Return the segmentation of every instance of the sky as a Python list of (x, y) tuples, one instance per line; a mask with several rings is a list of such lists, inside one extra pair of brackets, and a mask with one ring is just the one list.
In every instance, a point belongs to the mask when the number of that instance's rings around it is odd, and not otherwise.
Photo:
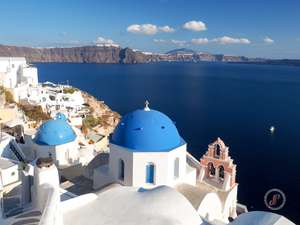
[(110, 44), (114, 43), (124, 47), (128, 47), (142, 51), (163, 53), (176, 48), (189, 48), (197, 51), (231, 55), (242, 55), (252, 57), (283, 58), (300, 58), (300, 0), (294, 0), (150, 0), (68, 0), (12, 0), (1, 2), (0, 7), (1, 11), (0, 18), (0, 44), (11, 45), (41, 47), (66, 47), (99, 44), (106, 43)]

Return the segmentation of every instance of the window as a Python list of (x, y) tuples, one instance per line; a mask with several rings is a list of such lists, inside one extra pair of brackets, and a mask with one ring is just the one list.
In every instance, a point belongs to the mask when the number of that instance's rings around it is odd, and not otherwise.
[(208, 163), (208, 172), (209, 178), (211, 176), (215, 176), (215, 168), (213, 164), (214, 163), (209, 162), (211, 163)]
[(221, 166), (219, 168), (219, 178), (224, 179), (224, 168), (225, 167)]
[(215, 146), (215, 157), (218, 158), (220, 157), (220, 153), (221, 151), (220, 146), (221, 145), (217, 144)]
[(150, 164), (146, 165), (146, 183), (148, 183), (153, 184), (154, 182), (154, 181), (155, 165), (152, 163), (148, 163)]
[(125, 173), (125, 165), (124, 160), (120, 159), (119, 162), (119, 180), (124, 181)]
[(174, 178), (178, 178), (179, 176), (179, 162), (180, 162), (179, 158), (176, 158), (174, 162)]

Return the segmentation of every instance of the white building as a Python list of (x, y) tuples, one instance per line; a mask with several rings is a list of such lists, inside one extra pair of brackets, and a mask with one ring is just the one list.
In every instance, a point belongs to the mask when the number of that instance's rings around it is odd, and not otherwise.
[[(163, 185), (175, 188), (179, 192), (183, 194), (192, 204), (201, 217), (209, 221), (217, 220), (229, 223), (228, 218), (235, 218), (237, 207), (237, 184), (235, 181), (235, 166), (230, 158), (228, 154), (228, 149), (220, 138), (211, 145), (208, 152), (203, 158), (200, 163), (187, 153), (187, 145), (180, 135), (172, 120), (162, 113), (148, 108), (148, 102), (143, 110), (136, 110), (124, 116), (115, 130), (110, 142), (110, 150), (109, 163), (96, 168), (93, 175), (94, 187), (96, 189), (103, 187), (111, 183), (118, 183), (125, 186), (152, 188)], [(214, 162), (219, 170), (217, 172), (208, 167)], [(215, 147), (217, 150), (217, 157), (214, 157)], [(190, 163), (191, 160), (197, 163)], [(197, 178), (197, 169), (199, 175)]]
[(42, 124), (39, 128), (33, 139), (33, 143), (32, 147), (35, 152), (35, 158), (42, 158), (51, 157), (54, 161), (58, 167), (62, 167), (80, 163), (79, 162), (79, 146), (77, 136), (74, 131), (72, 127), (68, 123), (66, 117), (62, 114), (58, 114), (55, 118), (47, 121)]
[(17, 162), (9, 159), (0, 157), (0, 190), (2, 190), (13, 184), (17, 183), (19, 180), (19, 167)]
[[(23, 57), (0, 57), (0, 85), (10, 90), (13, 95), (15, 101), (18, 102), (22, 100), (26, 101), (31, 104), (36, 105), (42, 106), (43, 110), (46, 112), (55, 114), (60, 111), (65, 113), (69, 117), (76, 117), (77, 112), (83, 108), (84, 100), (80, 91), (78, 89), (72, 93), (64, 93), (64, 89), (71, 87), (64, 85), (52, 85), (41, 84), (43, 85), (38, 84), (38, 75), (37, 68), (30, 65), (26, 63), (26, 59)], [(75, 122), (81, 125), (81, 121), (77, 121), (80, 117), (79, 116)]]
[[(75, 118), (79, 119), (78, 115), (79, 115), (84, 107), (84, 99), (82, 95), (81, 91), (74, 89), (74, 93), (65, 93), (65, 89), (70, 89), (70, 86), (62, 85), (56, 85), (49, 82), (46, 82), (34, 87), (29, 87), (25, 95), (20, 96), (20, 99), (26, 101), (30, 104), (35, 105), (39, 105), (42, 107), (43, 111), (49, 113), (53, 118), (59, 112), (63, 113), (69, 118)], [(75, 122), (81, 124), (82, 120)]]
[(183, 182), (196, 185), (196, 169), (187, 164), (186, 159), (186, 143), (180, 136), (173, 122), (167, 116), (160, 112), (149, 109), (147, 105), (144, 110), (137, 110), (124, 116), (113, 134), (110, 144), (110, 157), (109, 164), (96, 169), (94, 173), (94, 187), (97, 188), (107, 185), (107, 182), (118, 182), (125, 186), (144, 187), (150, 188), (161, 185), (167, 185), (173, 187), (177, 184)]
[(25, 144), (27, 145), (22, 145), (25, 155), (28, 156), (29, 162), (38, 158), (52, 158), (54, 162), (59, 169), (62, 169), (78, 165), (85, 166), (98, 154), (95, 148), (94, 144), (89, 144), (80, 130), (69, 123), (69, 121), (63, 113), (57, 113), (55, 117), (41, 124), (35, 134), (27, 135), (25, 137)]
[(27, 96), (29, 87), (33, 87), (38, 85), (38, 79), (37, 68), (34, 67), (26, 63), (26, 59), (22, 57), (0, 57), (0, 85), (6, 88), (11, 90), (15, 99), (15, 101), (19, 101), (22, 96)]
[(68, 114), (68, 116), (72, 116), (82, 109), (83, 108), (84, 100), (80, 91), (75, 91), (72, 93), (64, 93), (64, 86), (59, 86), (54, 89), (43, 86), (40, 90), (38, 102), (39, 106), (40, 104), (44, 110), (45, 111), (49, 113), (54, 113), (54, 115), (58, 112), (62, 112)]

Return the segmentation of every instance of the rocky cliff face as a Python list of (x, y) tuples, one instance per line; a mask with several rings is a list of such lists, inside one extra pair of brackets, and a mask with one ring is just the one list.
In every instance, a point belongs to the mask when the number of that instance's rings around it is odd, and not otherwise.
[(143, 52), (133, 51), (133, 50), (129, 48), (124, 48), (126, 49), (121, 49), (119, 56), (120, 57), (119, 62), (122, 63), (126, 64), (141, 63), (145, 63), (149, 61), (150, 59), (151, 58), (147, 55), (142, 53)]
[(0, 45), (0, 56), (4, 56), (24, 57), (30, 62), (67, 62), (90, 63), (120, 63), (120, 53), (121, 49), (117, 47), (109, 47), (87, 46), (82, 47), (62, 48), (38, 48), (24, 47), (8, 46)]
[(186, 49), (179, 49), (171, 51), (165, 54), (151, 54), (133, 50), (129, 48), (125, 48), (104, 46), (88, 46), (64, 48), (41, 48), (21, 47), (0, 45), (0, 56), (9, 57), (25, 57), (30, 62), (65, 62), (88, 63), (120, 63), (124, 64), (145, 63), (152, 62), (171, 61), (188, 62), (211, 61), (236, 62), (247, 62), (249, 58), (238, 56), (215, 55), (208, 53), (198, 53), (191, 50), (187, 51)]

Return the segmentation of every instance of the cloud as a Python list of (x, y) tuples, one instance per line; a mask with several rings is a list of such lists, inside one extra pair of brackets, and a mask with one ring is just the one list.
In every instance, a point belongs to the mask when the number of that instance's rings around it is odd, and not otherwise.
[(97, 37), (96, 41), (94, 42), (97, 44), (114, 44), (114, 41), (112, 39), (108, 39), (101, 37)]
[(160, 28), (158, 29), (162, 32), (169, 33), (171, 33), (175, 31), (175, 29), (167, 25), (165, 26), (158, 27)]
[(138, 24), (135, 24), (128, 26), (127, 29), (128, 32), (137, 34), (152, 35), (156, 34), (158, 31), (158, 29), (156, 25), (150, 24), (144, 24), (140, 25)]
[(175, 29), (167, 25), (163, 26), (159, 26), (152, 24), (134, 24), (129, 26), (128, 25), (127, 30), (128, 32), (138, 34), (150, 35), (154, 35), (159, 32), (171, 33), (175, 31)]
[(273, 44), (274, 42), (274, 40), (267, 36), (262, 40), (267, 44)]
[(191, 40), (191, 43), (195, 45), (199, 45), (208, 44), (209, 42), (210, 41), (206, 38), (196, 38), (195, 40), (195, 38)]
[(212, 42), (214, 42), (225, 45), (228, 44), (249, 44), (252, 42), (249, 39), (245, 38), (233, 38), (228, 36), (225, 36), (221, 37), (212, 39)]
[(158, 44), (171, 44), (180, 46), (184, 46), (189, 44), (188, 41), (182, 40), (178, 40), (174, 39), (170, 40), (160, 39), (153, 39), (153, 43), (154, 42)]
[(188, 44), (188, 42), (184, 40), (177, 40), (173, 39), (172, 38), (171, 43), (179, 46), (184, 46)]
[(183, 26), (184, 29), (195, 31), (203, 31), (207, 29), (206, 26), (206, 24), (201, 21), (197, 21), (193, 20), (193, 21), (186, 22)]
[(119, 45), (115, 43), (112, 39), (107, 39), (103, 37), (99, 36), (101, 37), (97, 37), (96, 41), (94, 41), (94, 45), (95, 44), (98, 46), (105, 46), (103, 45), (110, 46), (117, 46), (115, 47), (119, 46)]
[(153, 39), (153, 42), (158, 43), (167, 43), (168, 41), (164, 39)]
[(203, 38), (194, 38), (189, 41), (183, 40), (178, 40), (174, 39), (170, 40), (160, 39), (153, 39), (153, 42), (160, 44), (172, 44), (180, 46), (186, 46), (191, 44), (194, 45), (203, 45), (211, 43), (222, 44), (222, 45), (231, 44), (250, 44), (251, 42), (249, 39), (245, 38), (234, 38), (226, 36), (222, 37), (216, 38), (213, 39)]

